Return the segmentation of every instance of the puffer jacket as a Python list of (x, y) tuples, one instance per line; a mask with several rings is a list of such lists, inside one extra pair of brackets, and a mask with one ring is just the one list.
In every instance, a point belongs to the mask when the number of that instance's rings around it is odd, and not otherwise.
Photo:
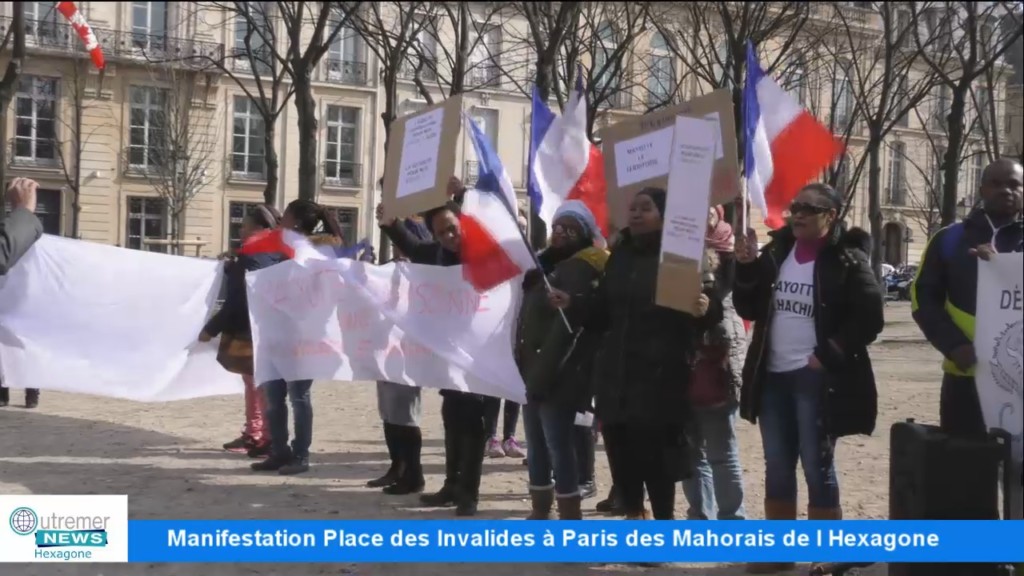
[(694, 408), (710, 408), (723, 405), (729, 407), (738, 407), (743, 380), (742, 375), (747, 349), (746, 333), (741, 319), (734, 306), (731, 294), (727, 294), (722, 302), (723, 319), (705, 332), (698, 350), (690, 396)]

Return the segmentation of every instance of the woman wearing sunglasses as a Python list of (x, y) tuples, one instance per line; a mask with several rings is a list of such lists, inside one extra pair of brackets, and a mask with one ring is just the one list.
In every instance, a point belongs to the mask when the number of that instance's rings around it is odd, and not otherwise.
[[(871, 237), (861, 229), (848, 229), (839, 219), (844, 200), (830, 185), (812, 184), (805, 187), (791, 204), (789, 225), (770, 234), (770, 242), (758, 253), (756, 234), (752, 231), (737, 239), (734, 302), (739, 315), (754, 322), (754, 332), (744, 368), (740, 416), (760, 426), (766, 467), (765, 518), (791, 521), (797, 517), (797, 461), (801, 462), (808, 490), (808, 519), (833, 520), (842, 518), (838, 482), (833, 461), (837, 437), (873, 433), (877, 411), (877, 391), (867, 348), (883, 329), (883, 296), (869, 262)], [(751, 564), (749, 573), (767, 573), (792, 569), (792, 564)]]

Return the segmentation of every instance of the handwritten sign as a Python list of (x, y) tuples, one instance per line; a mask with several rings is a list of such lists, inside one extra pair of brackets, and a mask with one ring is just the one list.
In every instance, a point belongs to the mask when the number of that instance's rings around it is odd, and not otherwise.
[(388, 381), (423, 387), (468, 391), (524, 403), (525, 387), (512, 356), (512, 335), (521, 288), (509, 282), (481, 295), (462, 279), (461, 267), (438, 267), (395, 263), (379, 267), (351, 260), (332, 261), (287, 262), (247, 275), (255, 349), (256, 380), (260, 383), (280, 378), (288, 380)]
[(669, 163), (674, 126), (669, 127), (641, 135), (615, 144), (615, 153), (617, 165), (618, 186), (626, 186), (668, 174), (669, 168)]
[(397, 193), (399, 199), (435, 186), (444, 111), (443, 107), (431, 111), (412, 118), (407, 123), (403, 144)]
[(714, 156), (718, 147), (718, 121), (714, 120), (677, 116), (674, 129), (675, 135), (672, 147), (672, 156), (667, 193), (662, 243), (662, 260), (667, 253), (702, 263), (709, 208), (709, 200)]
[(976, 312), (977, 323), (974, 342), (977, 356), (976, 384), (987, 428), (997, 428), (1007, 431), (1013, 438), (1013, 457), (1019, 463), (1024, 461), (1024, 352), (1024, 328), (1022, 284), (1024, 273), (1024, 253), (995, 254), (990, 261), (979, 261)]

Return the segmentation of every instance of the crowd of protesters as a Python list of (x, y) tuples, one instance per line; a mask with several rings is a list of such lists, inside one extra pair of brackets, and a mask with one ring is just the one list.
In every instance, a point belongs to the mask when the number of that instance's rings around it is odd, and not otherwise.
[[(884, 297), (870, 263), (871, 239), (866, 232), (843, 223), (844, 198), (829, 185), (807, 184), (789, 207), (789, 222), (761, 245), (753, 231), (735, 234), (720, 206), (709, 211), (701, 288), (689, 314), (656, 305), (655, 299), (666, 199), (665, 189), (646, 188), (631, 198), (628, 225), (606, 240), (586, 204), (569, 200), (555, 213), (548, 246), (537, 254), (540, 267), (525, 274), (513, 355), (527, 388), (524, 406), (468, 392), (441, 390), (445, 461), (443, 484), (418, 498), (425, 507), (453, 507), (458, 516), (475, 515), (486, 457), (525, 458), (531, 519), (582, 519), (584, 499), (594, 494), (594, 447), (597, 430), (602, 437), (614, 486), (596, 510), (635, 519), (675, 519), (677, 483), (688, 501), (686, 519), (740, 520), (747, 517), (735, 424), (738, 416), (760, 427), (765, 467), (765, 519), (843, 519), (836, 460), (836, 439), (875, 432), (878, 394), (868, 348), (883, 330)], [(940, 231), (927, 247), (913, 290), (914, 317), (929, 341), (945, 356), (941, 419), (949, 433), (967, 435), (985, 432), (974, 380), (973, 316), (978, 261), (998, 252), (1024, 252), (1021, 212), (1022, 168), (1018, 162), (998, 159), (983, 172), (978, 207), (964, 221), (952, 253), (934, 248), (951, 229)], [(204, 341), (221, 336), (221, 363), (245, 381), (245, 423), (241, 437), (223, 446), (256, 458), (253, 471), (298, 474), (308, 470), (313, 418), (311, 381), (254, 383), (244, 274), (281, 262), (285, 254), (239, 254), (225, 266), (227, 297), (198, 338)], [(391, 465), (383, 475), (366, 483), (391, 495), (420, 494), (427, 488), (421, 461), (421, 389), (388, 382), (377, 382), (378, 406)], [(415, 218), (386, 220), (378, 207), (379, 227), (392, 244), (395, 260), (433, 266), (459, 266), (462, 240), (459, 217), (463, 183), (452, 177), (448, 190), (450, 201)], [(282, 214), (262, 205), (244, 217), (242, 240), (278, 226), (309, 237), (315, 245), (340, 246), (342, 234), (328, 211), (312, 202), (296, 200)], [(13, 208), (0, 227), (0, 266), (5, 273), (42, 233), (33, 212), (35, 182), (16, 178), (7, 192)], [(797, 509), (797, 463), (802, 467), (809, 508), (802, 514)], [(753, 564), (750, 572), (770, 573), (788, 569), (786, 564)], [(1020, 486), (1012, 487), (1016, 517), (1021, 515)], [(289, 402), (295, 431), (289, 445)], [(525, 448), (516, 436), (521, 414)]]

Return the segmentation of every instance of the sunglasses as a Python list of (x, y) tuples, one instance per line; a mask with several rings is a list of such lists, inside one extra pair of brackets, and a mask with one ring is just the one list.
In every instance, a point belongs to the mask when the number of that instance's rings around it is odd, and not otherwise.
[(803, 202), (793, 202), (789, 209), (790, 214), (795, 215), (799, 214), (812, 215), (822, 215), (829, 212), (833, 209), (831, 208)]

